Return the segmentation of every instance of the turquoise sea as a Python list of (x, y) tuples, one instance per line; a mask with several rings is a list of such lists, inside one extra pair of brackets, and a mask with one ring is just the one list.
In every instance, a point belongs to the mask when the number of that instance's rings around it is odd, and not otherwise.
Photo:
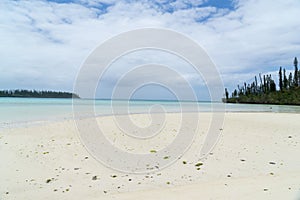
[[(181, 112), (181, 110), (184, 106), (184, 111), (191, 112), (199, 111), (204, 112), (212, 112), (212, 107), (216, 106), (218, 112), (223, 112), (222, 106), (224, 107), (226, 112), (273, 112), (296, 113), (300, 113), (300, 106), (263, 105), (237, 104), (224, 104), (220, 102), (190, 102), (186, 101), (182, 102), (174, 101), (164, 101), (142, 100), (133, 100), (129, 102), (122, 100), (113, 101), (113, 106), (111, 100), (76, 100), (76, 106), (78, 114), (84, 116), (91, 114), (87, 111), (92, 102), (94, 105), (95, 116), (118, 114), (135, 113), (148, 113), (153, 106), (158, 105), (164, 109), (164, 112)], [(72, 99), (50, 99), (28, 98), (0, 98), (0, 128), (3, 128), (15, 126), (20, 126), (24, 124), (46, 121), (69, 119), (73, 118), (73, 103)]]

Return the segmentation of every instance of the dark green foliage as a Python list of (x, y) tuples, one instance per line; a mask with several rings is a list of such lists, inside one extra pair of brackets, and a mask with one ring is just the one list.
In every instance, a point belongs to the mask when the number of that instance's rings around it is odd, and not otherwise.
[(283, 80), (282, 75), (283, 77), (282, 72), (282, 67), (280, 67), (279, 74), (279, 83), (280, 91), (284, 90), (283, 89)]
[(295, 71), (294, 74), (294, 86), (297, 87), (298, 87), (299, 83), (298, 74), (298, 64), (297, 57), (295, 57), (294, 62)]
[(269, 91), (271, 92), (275, 92), (276, 90), (276, 85), (274, 81), (275, 80), (270, 80), (270, 84), (269, 89), (270, 87)]
[(45, 91), (27, 90), (0, 90), (0, 97), (18, 97), (43, 98), (79, 98), (79, 96), (77, 94), (66, 92)]
[(267, 84), (266, 81), (266, 76), (264, 74), (263, 79), (264, 80), (263, 87), (263, 92), (264, 92), (268, 91), (266, 89)]
[(267, 93), (268, 94), (262, 93), (257, 95), (253, 94), (249, 95), (242, 95), (237, 98), (229, 98), (226, 103), (241, 103), (260, 104), (270, 104), (289, 105), (300, 105), (300, 88), (294, 88), (296, 89), (288, 90), (283, 90), (282, 92), (276, 91), (277, 92)]
[(235, 89), (232, 95), (232, 97), (237, 97), (237, 90)]
[(284, 68), (283, 73), (283, 77), (284, 75), (283, 80), (283, 87), (284, 89), (288, 89), (288, 80), (286, 76), (286, 71)]
[(293, 86), (292, 82), (293, 83), (292, 79), (293, 81), (293, 77), (291, 72), (290, 72), (288, 80), (288, 88), (292, 88), (292, 84)]
[(227, 100), (229, 98), (229, 94), (227, 88), (225, 88), (225, 92), (226, 98)]
[(294, 63), (295, 70), (294, 75), (290, 72), (288, 79), (286, 75), (286, 70), (280, 67), (279, 72), (279, 85), (280, 91), (276, 91), (276, 85), (274, 80), (273, 80), (271, 75), (263, 75), (263, 79), (260, 73), (259, 75), (260, 81), (260, 85), (258, 85), (256, 76), (255, 81), (251, 84), (244, 83), (244, 87), (242, 89), (238, 84), (238, 90), (235, 89), (231, 97), (223, 100), (224, 102), (229, 103), (239, 103), (262, 104), (268, 104), (291, 105), (300, 105), (300, 89), (299, 85), (300, 81), (300, 72), (298, 69), (298, 62), (296, 57)]

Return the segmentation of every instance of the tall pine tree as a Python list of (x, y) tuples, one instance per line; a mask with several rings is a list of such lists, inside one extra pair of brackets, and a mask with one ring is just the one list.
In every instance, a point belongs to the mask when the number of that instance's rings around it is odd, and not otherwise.
[(288, 79), (288, 83), (289, 89), (293, 87), (293, 79), (292, 72), (290, 72)]
[(294, 74), (294, 86), (297, 87), (298, 87), (298, 81), (299, 83), (298, 76), (298, 62), (297, 57), (295, 57), (294, 62), (295, 71)]
[(284, 89), (288, 89), (288, 80), (286, 75), (286, 71), (287, 70), (283, 69), (283, 87)]
[(282, 67), (280, 67), (279, 72), (279, 86), (281, 92), (283, 89), (283, 82), (282, 71)]

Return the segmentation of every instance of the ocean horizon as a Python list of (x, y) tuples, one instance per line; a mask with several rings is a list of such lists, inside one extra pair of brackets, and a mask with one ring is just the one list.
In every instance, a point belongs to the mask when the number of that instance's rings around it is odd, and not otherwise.
[[(191, 101), (165, 100), (144, 100), (138, 99), (127, 101), (127, 100), (91, 99), (76, 99), (77, 112), (77, 116), (87, 117), (100, 116), (104, 116), (120, 114), (135, 114), (142, 113), (157, 112), (175, 113), (182, 112), (264, 112), (287, 113), (300, 113), (300, 106), (275, 105), (249, 104), (224, 104), (221, 102), (197, 101), (199, 102)], [(12, 98), (6, 97), (4, 98), (0, 98), (0, 128), (12, 127), (25, 125), (31, 123), (72, 119), (74, 117), (73, 106), (73, 99), (41, 98)], [(86, 111), (92, 104), (94, 107), (94, 111), (93, 115)], [(164, 110), (150, 110), (155, 106), (160, 106)], [(213, 108), (217, 108), (214, 111)]]

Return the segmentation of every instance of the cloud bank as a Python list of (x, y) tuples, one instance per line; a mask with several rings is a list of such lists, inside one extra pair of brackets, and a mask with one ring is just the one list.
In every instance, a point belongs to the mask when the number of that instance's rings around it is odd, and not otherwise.
[[(18, 1), (2, 0), (0, 4), (0, 36), (1, 40), (0, 53), (0, 89), (7, 89), (21, 88), (32, 89), (72, 90), (74, 81), (81, 65), (91, 51), (104, 41), (120, 33), (134, 29), (147, 27), (168, 28), (185, 34), (197, 42), (205, 49), (217, 66), (226, 87), (233, 88), (237, 84), (250, 79), (258, 73), (273, 73), (275, 76), (280, 65), (292, 69), (293, 57), (299, 56), (300, 50), (300, 22), (298, 18), (300, 7), (300, 0), (267, 0), (263, 1), (251, 0), (218, 1), (214, 0), (146, 0), (139, 1), (129, 0), (124, 1), (108, 0), (55, 0), (49, 1), (35, 0), (31, 1), (23, 0)], [(191, 69), (181, 73), (191, 81), (196, 91), (205, 91), (205, 87), (199, 77), (194, 77)], [(107, 79), (108, 83), (116, 78), (112, 75), (117, 74), (113, 70)], [(98, 95), (104, 98), (109, 96), (109, 92), (104, 92)], [(207, 100), (208, 96), (199, 94), (199, 98)], [(132, 62), (136, 64), (144, 61)], [(166, 76), (158, 73), (157, 76)], [(154, 57), (151, 61), (157, 61)]]

